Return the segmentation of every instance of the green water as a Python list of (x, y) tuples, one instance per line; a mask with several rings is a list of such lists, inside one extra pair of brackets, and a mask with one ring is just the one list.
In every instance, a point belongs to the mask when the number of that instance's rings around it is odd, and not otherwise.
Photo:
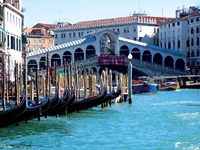
[(112, 149), (123, 150), (142, 150), (147, 149), (160, 150), (164, 149), (169, 150), (196, 150), (200, 149), (200, 90), (196, 89), (181, 89), (177, 91), (160, 91), (156, 94), (143, 94), (133, 95), (133, 103), (131, 104), (125, 102), (112, 105), (102, 109), (101, 106), (65, 116), (42, 118), (40, 122), (36, 119), (32, 120), (27, 123), (22, 123), (18, 126), (13, 125), (5, 128), (0, 129), (0, 149), (17, 149), (21, 150), (25, 149), (46, 150), (44, 149), (79, 150), (108, 150)]

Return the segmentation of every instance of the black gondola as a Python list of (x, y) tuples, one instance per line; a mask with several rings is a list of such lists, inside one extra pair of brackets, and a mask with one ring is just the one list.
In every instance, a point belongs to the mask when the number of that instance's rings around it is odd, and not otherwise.
[(106, 96), (107, 91), (105, 87), (103, 87), (102, 92), (98, 95), (91, 98), (87, 98), (83, 100), (78, 100), (73, 103), (67, 107), (67, 112), (68, 114), (76, 111), (79, 112), (81, 110), (87, 109), (92, 107), (97, 106), (95, 105)]
[(56, 86), (55, 93), (54, 97), (52, 98), (50, 98), (50, 105), (48, 109), (42, 112), (42, 116), (47, 116), (51, 113), (57, 108), (59, 104), (59, 103), (63, 100), (59, 98), (59, 95), (58, 86)]
[(59, 108), (56, 110), (57, 114), (62, 115), (60, 114), (65, 114), (66, 116), (67, 112), (67, 107), (72, 104), (75, 100), (75, 94), (74, 89), (72, 93), (68, 98), (68, 102), (64, 105), (63, 105)]
[(23, 96), (23, 97), (21, 101), (18, 105), (11, 108), (9, 108), (5, 111), (0, 112), (0, 127), (2, 127), (12, 124), (13, 120), (12, 122), (12, 119), (17, 116), (22, 114), (26, 109), (27, 108), (26, 103), (26, 99), (24, 95)]
[(97, 105), (99, 105), (103, 103), (108, 102), (117, 97), (121, 94), (121, 84), (119, 84), (117, 90), (118, 91), (114, 91), (114, 89), (111, 93), (107, 93), (105, 97), (96, 104)]
[(22, 121), (27, 121), (34, 118), (42, 116), (41, 115), (41, 110), (40, 105), (36, 106), (27, 106), (25, 111), (22, 113), (17, 115), (5, 123), (4, 126), (7, 126), (13, 124), (17, 124)]
[(64, 97), (61, 97), (58, 105), (53, 109), (52, 108), (52, 112), (51, 110), (48, 115), (52, 115), (50, 116), (55, 115), (61, 114), (62, 111), (65, 111), (69, 101), (69, 97), (68, 88), (66, 88), (64, 93), (63, 96)]

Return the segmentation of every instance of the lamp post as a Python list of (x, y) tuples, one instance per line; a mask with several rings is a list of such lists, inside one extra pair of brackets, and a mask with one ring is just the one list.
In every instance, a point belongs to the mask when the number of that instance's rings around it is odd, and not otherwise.
[(132, 63), (131, 62), (132, 58), (132, 54), (130, 53), (128, 56), (128, 61), (129, 59), (128, 66), (128, 99), (130, 105), (132, 102)]

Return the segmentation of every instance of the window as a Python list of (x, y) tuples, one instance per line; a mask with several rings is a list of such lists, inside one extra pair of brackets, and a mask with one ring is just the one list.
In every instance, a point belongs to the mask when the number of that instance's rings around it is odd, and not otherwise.
[(74, 31), (73, 36), (74, 37), (76, 37), (76, 33)]
[(53, 40), (51, 38), (49, 41), (50, 44), (53, 44)]
[(55, 34), (55, 38), (57, 39), (57, 34)]
[(168, 42), (168, 49), (171, 49), (171, 44), (172, 43)]
[(119, 28), (117, 28), (117, 32), (120, 32)]
[(180, 41), (179, 39), (177, 44), (179, 45), (177, 45), (179, 49), (180, 47)]
[(197, 52), (197, 56), (200, 56), (199, 51), (198, 49)]
[(156, 33), (156, 28), (154, 28), (154, 33)]
[(191, 32), (192, 35), (194, 33), (194, 29), (192, 27)]
[(194, 57), (194, 51), (192, 49), (191, 56), (192, 57)]
[(180, 25), (180, 22), (177, 22), (177, 25)]
[(13, 25), (15, 25), (15, 16), (13, 14)]
[(70, 39), (72, 35), (70, 32), (69, 35)]
[(194, 41), (192, 37), (191, 40), (191, 46), (194, 46)]
[(199, 39), (198, 37), (197, 37), (196, 41), (196, 45), (199, 46), (199, 42), (200, 44)]
[(18, 24), (19, 24), (18, 27), (21, 28), (20, 24), (21, 22), (21, 21), (19, 17)]
[(199, 18), (196, 18), (196, 22), (199, 22)]
[(196, 32), (197, 33), (199, 33), (199, 27), (197, 25)]
[(12, 14), (10, 14), (10, 22), (12, 25)]
[(7, 22), (9, 22), (9, 13), (7, 11)]
[(18, 25), (18, 20), (16, 16), (16, 28)]

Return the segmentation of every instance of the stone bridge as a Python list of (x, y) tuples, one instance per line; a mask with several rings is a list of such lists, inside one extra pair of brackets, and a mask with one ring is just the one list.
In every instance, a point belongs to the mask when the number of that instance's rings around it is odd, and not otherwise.
[[(133, 70), (133, 74), (138, 71), (142, 72), (146, 75), (179, 75), (188, 74), (186, 71), (186, 56), (180, 52), (176, 50), (167, 49), (141, 42), (119, 37), (117, 32), (110, 30), (104, 30), (93, 33), (91, 33), (83, 38), (78, 40), (54, 46), (53, 47), (30, 52), (27, 55), (28, 70), (29, 69), (38, 67), (41, 71), (41, 74), (44, 73), (45, 66), (48, 52), (48, 59), (50, 63), (51, 68), (56, 60), (57, 64), (57, 71), (62, 73), (64, 62), (72, 62), (73, 66), (76, 64), (83, 67), (86, 67), (89, 72), (92, 69), (99, 73), (100, 73), (102, 68), (109, 68), (118, 71), (127, 72), (127, 56), (131, 53), (133, 57), (132, 61), (134, 72)], [(99, 63), (99, 58), (105, 56), (110, 56), (113, 58), (121, 57), (121, 56), (125, 57), (125, 63), (120, 65), (118, 64), (108, 64), (104, 65)]]

